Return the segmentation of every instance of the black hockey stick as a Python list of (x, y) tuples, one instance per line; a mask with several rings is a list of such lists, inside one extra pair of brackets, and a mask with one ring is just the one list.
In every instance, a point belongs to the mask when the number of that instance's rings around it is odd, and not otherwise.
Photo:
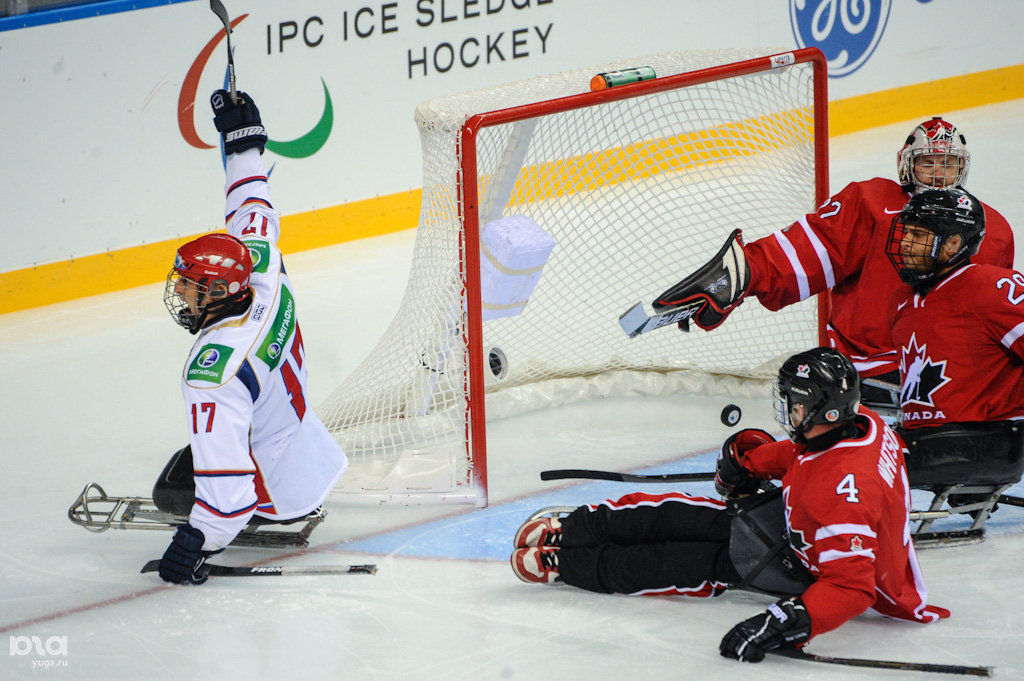
[(1019, 497), (1011, 495), (1001, 494), (998, 498), (998, 502), (1001, 503), (1020, 507), (1024, 507), (1024, 498)]
[(992, 677), (995, 668), (982, 666), (970, 666), (894, 661), (835, 657), (818, 655), (791, 648), (778, 648), (768, 652), (778, 656), (830, 664), (881, 669), (889, 669), (967, 675), (973, 676)]
[(231, 33), (230, 20), (227, 12), (221, 0), (210, 0), (210, 8), (218, 17), (223, 23), (226, 35), (226, 39), (228, 58), (228, 75), (229, 93), (233, 104), (237, 104), (235, 72), (231, 42)]
[[(353, 565), (290, 566), (267, 566), (241, 567), (206, 564), (202, 567), (209, 576), (227, 576), (231, 577), (248, 576), (280, 576), (299, 575), (376, 574), (377, 568), (376, 564)], [(149, 560), (142, 568), (141, 573), (157, 572), (160, 560)]]
[(636, 475), (627, 473), (580, 469), (558, 469), (544, 471), (540, 473), (541, 480), (578, 479), (594, 479), (620, 482), (643, 483), (675, 482), (684, 481), (714, 481), (715, 472), (701, 473), (687, 473), (652, 475)]

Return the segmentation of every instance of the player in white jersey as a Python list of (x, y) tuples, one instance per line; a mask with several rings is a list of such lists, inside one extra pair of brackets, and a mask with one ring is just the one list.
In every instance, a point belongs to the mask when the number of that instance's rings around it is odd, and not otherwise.
[(293, 291), (278, 248), (279, 216), (270, 203), (266, 172), (261, 157), (267, 137), (253, 99), (240, 91), (235, 102), (221, 89), (211, 96), (215, 126), (223, 134), (226, 159), (226, 234), (207, 234), (180, 247), (167, 280), (164, 301), (176, 322), (197, 336), (181, 378), (190, 445), (173, 456), (153, 491), (157, 507), (190, 516), (187, 524), (180, 526), (158, 565), (163, 580), (178, 583), (202, 583), (206, 578), (201, 568), (207, 556), (224, 549), (254, 516), (276, 522), (301, 518), (318, 508), (348, 466), (345, 454), (307, 403), (305, 357)]

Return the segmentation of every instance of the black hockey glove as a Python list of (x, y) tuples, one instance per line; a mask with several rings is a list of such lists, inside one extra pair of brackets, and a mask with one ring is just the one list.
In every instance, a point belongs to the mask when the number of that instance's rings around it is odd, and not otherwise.
[(716, 463), (715, 484), (716, 491), (723, 497), (728, 498), (756, 492), (760, 486), (760, 480), (751, 473), (741, 462), (745, 453), (761, 445), (774, 442), (774, 438), (764, 430), (756, 429), (745, 429), (731, 435), (723, 444), (721, 453)]
[(224, 90), (217, 90), (211, 96), (211, 106), (215, 115), (213, 120), (217, 130), (222, 133), (225, 154), (238, 153), (255, 147), (262, 153), (268, 140), (266, 132), (261, 122), (259, 111), (251, 97), (246, 92), (236, 92), (238, 103), (233, 103), (228, 92)]
[(180, 584), (203, 584), (209, 577), (203, 568), (206, 558), (216, 552), (203, 551), (202, 547), (205, 542), (205, 537), (202, 531), (187, 524), (178, 527), (171, 543), (162, 556), (158, 569), (159, 576), (165, 581)]
[(767, 611), (737, 624), (724, 636), (720, 644), (720, 654), (725, 657), (750, 662), (759, 662), (763, 660), (767, 652), (783, 646), (795, 646), (808, 640), (811, 633), (811, 621), (802, 600), (797, 596), (779, 601), (769, 607)]

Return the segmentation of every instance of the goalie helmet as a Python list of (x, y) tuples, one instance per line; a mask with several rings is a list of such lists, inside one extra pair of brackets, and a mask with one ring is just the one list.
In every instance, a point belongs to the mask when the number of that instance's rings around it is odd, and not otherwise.
[(898, 177), (904, 191), (913, 192), (931, 188), (962, 187), (968, 175), (970, 160), (965, 138), (955, 126), (938, 116), (915, 127), (898, 154)]
[(164, 302), (173, 319), (193, 334), (225, 317), (243, 311), (251, 300), (252, 292), (248, 284), (253, 264), (247, 246), (237, 238), (224, 234), (209, 234), (182, 245), (176, 253), (174, 265), (166, 280)]
[[(902, 280), (919, 290), (927, 290), (941, 279), (942, 274), (969, 262), (970, 257), (977, 253), (985, 233), (985, 214), (983, 204), (965, 189), (949, 188), (928, 190), (914, 195), (893, 219), (886, 245), (887, 256)], [(961, 236), (959, 247), (941, 263), (938, 258), (951, 237)]]
[[(814, 426), (840, 424), (855, 418), (860, 401), (860, 386), (858, 374), (851, 361), (835, 349), (826, 347), (819, 347), (791, 356), (781, 367), (774, 388), (776, 421), (783, 426), (793, 442), (806, 442), (805, 433)], [(792, 420), (794, 406), (800, 404), (804, 410), (804, 417), (795, 425)]]

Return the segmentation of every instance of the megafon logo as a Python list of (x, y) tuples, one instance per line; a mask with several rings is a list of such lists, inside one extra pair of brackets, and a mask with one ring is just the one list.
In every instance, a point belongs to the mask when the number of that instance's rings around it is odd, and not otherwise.
[[(219, 44), (225, 37), (225, 31), (221, 28), (203, 48), (192, 63), (182, 84), (178, 101), (178, 122), (181, 135), (188, 144), (198, 149), (212, 149), (219, 145), (207, 143), (200, 138), (195, 126), (196, 104), (197, 91), (200, 78), (211, 56)], [(329, 138), (333, 125), (333, 108), (329, 92), (321, 77), (325, 101), (323, 112), (320, 119), (310, 131), (300, 137), (290, 141), (281, 141), (269, 140), (266, 145), (266, 149), (281, 156), (298, 159), (309, 157), (321, 149)], [(249, 15), (242, 14), (231, 22), (232, 30)]]
[(892, 0), (790, 0), (790, 21), (795, 40), (800, 47), (816, 47), (822, 51), (828, 62), (829, 78), (844, 77), (854, 72), (868, 60), (879, 43), (888, 21)]

